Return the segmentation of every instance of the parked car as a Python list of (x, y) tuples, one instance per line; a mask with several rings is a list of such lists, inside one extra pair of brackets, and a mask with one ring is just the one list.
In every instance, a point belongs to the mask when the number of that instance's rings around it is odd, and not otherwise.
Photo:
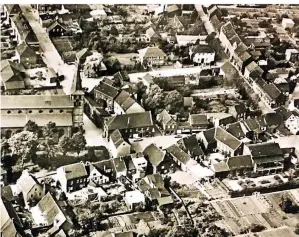
[(263, 184), (267, 184), (272, 183), (268, 180), (261, 180), (260, 183)]
[(142, 138), (138, 138), (134, 140), (134, 142), (143, 141), (143, 139)]

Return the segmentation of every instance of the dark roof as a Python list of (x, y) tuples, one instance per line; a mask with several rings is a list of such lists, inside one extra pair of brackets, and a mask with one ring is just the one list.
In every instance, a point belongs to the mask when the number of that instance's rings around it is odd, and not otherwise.
[(260, 130), (260, 126), (257, 120), (258, 119), (253, 118), (249, 118), (243, 121), (243, 122), (249, 131), (256, 131)]
[(266, 85), (262, 88), (269, 97), (273, 100), (275, 100), (280, 96), (281, 92), (273, 83), (269, 83), (271, 84), (264, 84)]
[(215, 52), (210, 46), (206, 45), (198, 45), (194, 47), (193, 46), (192, 51), (194, 54), (199, 53), (199, 54), (202, 53), (213, 53)]
[(253, 159), (257, 159), (272, 156), (282, 156), (283, 154), (282, 150), (279, 145), (278, 143), (261, 143), (257, 144), (249, 144), (248, 147), (252, 156)]
[(281, 114), (277, 113), (268, 113), (261, 116), (261, 117), (264, 121), (267, 126), (275, 126), (277, 127), (283, 123), (283, 116)]
[(115, 96), (115, 102), (120, 105), (121, 108), (125, 111), (131, 107), (135, 102), (136, 104), (136, 102), (130, 95), (127, 91), (122, 90), (116, 98)]
[(234, 106), (236, 111), (238, 114), (242, 114), (246, 112), (247, 109), (244, 103), (243, 104), (242, 102)]
[(237, 156), (229, 157), (227, 161), (227, 164), (230, 170), (235, 170), (245, 168), (252, 168), (253, 166), (253, 162), (250, 155), (240, 155), (242, 156)]
[(193, 136), (184, 137), (181, 141), (184, 145), (187, 151), (188, 151), (194, 156), (200, 156), (204, 155), (204, 153), (199, 144), (197, 140), (195, 135), (191, 135)]
[(225, 172), (229, 171), (229, 168), (227, 164), (223, 161), (213, 164), (214, 169), (215, 173)]
[(154, 144), (151, 144), (145, 148), (143, 152), (143, 153), (148, 159), (152, 165), (157, 166), (163, 161), (165, 156), (165, 152), (163, 151)]
[(175, 144), (171, 146), (166, 149), (167, 152), (169, 153), (178, 160), (182, 163), (185, 164), (187, 164), (190, 159), (191, 159), (189, 155), (180, 148)]
[(214, 28), (219, 31), (221, 28), (225, 23), (224, 23), (221, 21), (219, 19), (217, 15), (212, 15), (214, 16), (211, 16), (210, 20)]
[(114, 79), (117, 78), (121, 80), (122, 81), (129, 81), (130, 79), (129, 75), (127, 71), (120, 71), (118, 72), (113, 75)]
[(5, 6), (9, 14), (13, 14), (11, 13), (17, 14), (23, 11), (21, 9), (19, 5), (20, 4), (5, 4)]
[(110, 134), (110, 138), (114, 144), (117, 149), (119, 146), (125, 142), (126, 142), (123, 137), (119, 130), (117, 129)]
[(100, 81), (99, 85), (94, 88), (96, 92), (97, 91), (98, 91), (103, 94), (109, 97), (114, 98), (118, 95), (119, 92), (118, 89), (108, 84), (101, 82)]
[(193, 125), (197, 126), (195, 125), (209, 125), (209, 123), (206, 115), (202, 114), (190, 114), (190, 123), (191, 127)]
[(279, 107), (276, 111), (276, 113), (280, 114), (283, 118), (284, 122), (285, 121), (292, 115), (292, 112), (288, 110), (283, 106)]
[(247, 49), (247, 47), (242, 41), (237, 47), (235, 50), (235, 53), (239, 56), (241, 56)]
[(36, 53), (30, 48), (26, 42), (22, 42), (21, 44), (17, 46), (17, 51), (21, 57), (24, 53), (26, 56), (30, 56), (37, 57)]
[(6, 89), (21, 89), (25, 88), (24, 79), (22, 73), (26, 72), (22, 65), (7, 60), (3, 60), (2, 62), (1, 60), (1, 78), (2, 82), (6, 87)]
[(111, 159), (107, 160), (105, 160), (98, 162), (92, 164), (92, 166), (96, 168), (98, 171), (105, 172), (105, 170), (110, 169), (114, 170), (114, 165)]
[(217, 127), (216, 130), (215, 135), (215, 139), (223, 143), (227, 146), (234, 150), (236, 150), (242, 143), (235, 137), (220, 127)]
[(127, 114), (117, 115), (108, 119), (107, 118), (106, 125), (108, 126), (108, 130), (123, 129), (133, 128), (137, 128), (153, 126), (153, 122), (151, 113), (148, 111), (144, 112), (131, 114)]
[(241, 127), (241, 126), (240, 122), (235, 122), (237, 123), (233, 123), (227, 126), (229, 127), (225, 130), (234, 136), (235, 137), (240, 139), (241, 138), (245, 136), (245, 135)]
[(13, 191), (12, 190), (11, 185), (6, 185), (8, 186), (1, 187), (1, 196), (2, 196), (7, 200), (11, 202), (11, 201), (16, 200), (17, 197), (13, 195)]
[(39, 43), (39, 42), (36, 36), (27, 20), (24, 18), (22, 14), (19, 14), (15, 15), (11, 18), (14, 22), (19, 33), (22, 39), (26, 41), (27, 42)]
[(114, 158), (113, 161), (116, 173), (117, 172), (123, 172), (127, 170), (126, 164), (125, 163), (123, 159), (124, 158), (119, 157), (118, 158)]
[(211, 128), (203, 132), (203, 134), (206, 139), (208, 143), (212, 143), (216, 142), (215, 137), (215, 130), (217, 129), (213, 128)]

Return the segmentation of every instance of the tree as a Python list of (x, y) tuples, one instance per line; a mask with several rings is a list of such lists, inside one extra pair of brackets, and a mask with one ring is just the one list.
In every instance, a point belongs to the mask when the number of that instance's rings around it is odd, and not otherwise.
[(142, 81), (139, 81), (136, 85), (136, 91), (137, 97), (137, 101), (140, 102), (143, 96), (146, 91), (147, 88)]
[(24, 160), (29, 158), (31, 159), (35, 156), (36, 150), (38, 144), (37, 139), (37, 135), (32, 132), (26, 131), (22, 131), (22, 132), (14, 134), (9, 140), (8, 138), (8, 143), (10, 147), (12, 154), (21, 157), (22, 161), (22, 166), (24, 162)]
[(183, 96), (176, 90), (174, 90), (170, 92), (165, 96), (164, 102), (166, 110), (170, 111), (172, 113), (178, 112), (183, 106)]
[(24, 131), (28, 131), (32, 132), (36, 134), (39, 132), (39, 128), (37, 124), (33, 121), (29, 120), (26, 124), (24, 128)]
[(264, 20), (258, 23), (258, 25), (259, 27), (264, 28), (268, 28), (270, 25), (271, 24), (267, 21)]
[(224, 17), (228, 16), (228, 10), (224, 8), (220, 8), (222, 9), (220, 10), (222, 14)]
[(50, 121), (50, 122), (46, 124), (43, 128), (43, 135), (46, 139), (49, 138), (53, 138), (53, 137), (58, 131), (55, 123)]
[(119, 33), (117, 29), (113, 24), (110, 31), (111, 35), (117, 36)]
[(156, 113), (158, 108), (162, 108), (164, 104), (163, 102), (164, 98), (163, 90), (157, 85), (151, 85), (149, 88), (148, 94), (145, 96), (144, 103), (146, 107), (150, 110), (154, 110)]
[(71, 145), (72, 145), (71, 149), (76, 152), (77, 152), (78, 156), (79, 155), (81, 151), (85, 149), (86, 144), (86, 140), (82, 132), (77, 132), (79, 133), (76, 133), (72, 136), (71, 141)]
[(67, 135), (63, 135), (59, 140), (58, 146), (62, 152), (64, 156), (68, 151), (70, 151), (72, 147), (71, 139), (67, 136)]

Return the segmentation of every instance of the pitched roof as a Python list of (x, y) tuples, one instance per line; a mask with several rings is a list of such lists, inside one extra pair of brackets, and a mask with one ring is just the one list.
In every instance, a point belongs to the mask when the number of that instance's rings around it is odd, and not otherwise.
[(101, 92), (103, 94), (112, 98), (115, 98), (118, 94), (119, 93), (118, 89), (108, 84), (101, 82), (100, 81), (99, 85), (94, 88), (94, 90)]
[(127, 169), (124, 159), (120, 157), (116, 158), (115, 159), (114, 157), (113, 162), (115, 169), (116, 172), (123, 172), (127, 170)]
[(112, 160), (113, 159), (108, 159), (110, 160), (105, 160), (94, 163), (92, 163), (92, 166), (98, 170), (98, 171), (105, 172), (105, 170), (110, 169), (114, 170), (114, 164)]
[(180, 148), (179, 149), (178, 145), (174, 144), (175, 145), (172, 145), (165, 150), (178, 160), (182, 163), (186, 165), (191, 158), (189, 155)]
[(38, 203), (36, 207), (40, 210), (46, 222), (50, 225), (50, 224), (54, 224), (55, 219), (59, 218), (59, 219), (63, 218), (65, 219), (64, 215), (62, 211), (55, 200), (54, 199), (52, 195), (51, 195), (49, 191)]
[(170, 121), (172, 120), (174, 121), (170, 114), (164, 109), (162, 112), (157, 115), (157, 119), (160, 123), (165, 124), (166, 124)]
[(137, 128), (153, 126), (153, 122), (151, 113), (148, 111), (144, 112), (131, 114), (123, 114), (114, 116), (107, 119), (106, 124), (108, 126), (108, 130), (113, 130), (118, 129), (122, 130), (123, 129), (133, 128)]
[(170, 5), (168, 5), (166, 11), (169, 12), (173, 12), (179, 10), (178, 6), (174, 4)]
[(223, 143), (232, 149), (235, 150), (242, 144), (241, 141), (240, 141), (235, 137), (220, 127), (217, 127), (216, 130), (215, 135), (215, 139)]
[(2, 83), (6, 86), (6, 89), (24, 89), (25, 87), (24, 79), (23, 78), (22, 73), (26, 72), (22, 65), (7, 60), (3, 60), (2, 62), (1, 60), (1, 79)]
[(243, 122), (245, 126), (246, 126), (249, 131), (256, 131), (260, 130), (260, 126), (257, 120), (258, 119), (253, 118), (249, 118), (243, 121)]
[(127, 91), (123, 90), (122, 90), (116, 98), (115, 96), (115, 102), (120, 105), (121, 108), (125, 111), (129, 109), (133, 104), (137, 103), (130, 95)]
[(159, 37), (160, 39), (160, 35), (151, 27), (150, 28), (146, 30), (146, 35), (150, 38), (155, 37)]
[(114, 144), (117, 149), (119, 146), (125, 142), (126, 142), (123, 137), (119, 130), (117, 129), (110, 134), (110, 138)]
[(258, 66), (258, 64), (254, 61), (251, 62), (251, 63), (246, 66), (246, 69), (250, 72), (254, 71)]
[(241, 126), (240, 122), (235, 122), (237, 123), (233, 123), (227, 126), (229, 127), (225, 130), (234, 136), (235, 137), (240, 139), (240, 138), (245, 136), (245, 135), (241, 127)]
[(143, 152), (144, 155), (147, 156), (147, 157), (152, 165), (157, 166), (164, 160), (165, 155), (165, 151), (163, 151), (154, 144), (151, 144), (145, 148)]
[(140, 55), (140, 56), (145, 57), (166, 57), (166, 55), (162, 50), (157, 47), (149, 47), (142, 49), (138, 50), (138, 51)]
[(192, 51), (194, 54), (199, 53), (199, 54), (202, 53), (214, 53), (215, 51), (208, 45), (198, 45), (194, 47), (192, 47)]
[(185, 137), (181, 139), (181, 141), (184, 145), (187, 151), (188, 151), (192, 154), (190, 155), (199, 156), (200, 156), (204, 154), (203, 151), (200, 146), (197, 140), (195, 135), (190, 135), (192, 136)]
[(236, 68), (228, 61), (224, 63), (221, 67), (221, 68), (225, 74), (229, 74), (230, 75), (235, 74), (233, 75), (238, 75), (238, 72)]
[(203, 131), (203, 134), (209, 144), (210, 143), (216, 142), (215, 137), (215, 133), (216, 129), (214, 128), (209, 128), (211, 129), (207, 129), (206, 131)]
[(213, 164), (214, 171), (217, 173), (221, 172), (225, 172), (229, 171), (229, 166), (223, 161)]
[(278, 143), (260, 143), (258, 144), (249, 144), (248, 147), (252, 156), (253, 159), (255, 159), (272, 156), (282, 156), (283, 154), (283, 152)]
[(235, 109), (238, 114), (240, 114), (245, 113), (247, 109), (245, 104), (242, 102), (234, 106)]
[(252, 168), (253, 166), (253, 162), (250, 155), (240, 155), (242, 156), (237, 156), (229, 157), (227, 161), (227, 164), (230, 170), (233, 170), (245, 168)]
[(31, 109), (38, 108), (42, 109), (51, 108), (71, 108), (74, 106), (70, 99), (70, 95), (11, 95), (7, 96), (1, 96), (1, 108), (4, 109), (28, 109), (33, 108)]
[(202, 114), (190, 114), (190, 123), (191, 127), (193, 125), (209, 125), (209, 122), (206, 115)]
[(65, 174), (66, 179), (69, 180), (75, 179), (83, 177), (86, 177), (88, 175), (84, 164), (80, 162), (78, 163), (76, 163), (64, 166), (61, 167)]
[(39, 43), (39, 42), (36, 36), (27, 20), (21, 15), (23, 14), (18, 14), (16, 15), (15, 15), (11, 18), (14, 22), (17, 29), (22, 39), (26, 41), (27, 42), (34, 42)]
[(183, 100), (184, 98), (184, 103), (183, 101), (184, 107), (192, 107), (193, 105), (193, 101), (194, 103), (193, 97), (184, 97)]
[(129, 81), (130, 79), (129, 75), (127, 71), (120, 71), (116, 73), (112, 76), (115, 78), (117, 78), (123, 81)]
[(259, 120), (263, 120), (267, 127), (268, 126), (273, 126), (277, 127), (283, 123), (283, 116), (281, 114), (277, 113), (266, 113), (268, 114), (263, 114)]
[(269, 83), (271, 84), (265, 84), (262, 89), (263, 89), (268, 96), (273, 100), (275, 100), (280, 96), (281, 92), (273, 83)]
[(31, 49), (25, 41), (23, 42), (19, 45), (17, 47), (17, 51), (20, 56), (24, 55), (23, 54), (32, 56), (37, 57), (36, 53)]
[(50, 26), (47, 27), (47, 31), (51, 31), (53, 29), (57, 26), (59, 26), (65, 30), (68, 30), (62, 25), (64, 24), (62, 24), (57, 21), (53, 22)]
[(17, 181), (17, 184), (20, 189), (25, 193), (29, 193), (36, 184), (37, 186), (38, 182), (26, 171), (25, 170)]

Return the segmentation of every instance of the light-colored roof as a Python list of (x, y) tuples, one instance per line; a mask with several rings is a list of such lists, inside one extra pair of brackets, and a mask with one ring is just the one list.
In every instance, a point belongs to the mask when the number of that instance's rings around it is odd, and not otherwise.
[(220, 127), (217, 127), (216, 130), (215, 135), (215, 139), (223, 143), (227, 146), (234, 150), (236, 150), (242, 143), (237, 138), (233, 136), (225, 130)]
[(139, 50), (138, 51), (140, 55), (140, 56), (145, 57), (166, 57), (166, 55), (162, 50), (157, 47), (149, 47)]
[(73, 125), (72, 114), (66, 113), (64, 114), (37, 114), (39, 115), (33, 114), (17, 114), (1, 115), (1, 126), (4, 128), (22, 128), (26, 125), (29, 120), (33, 121), (40, 127), (41, 127), (50, 122), (55, 122), (56, 126), (61, 127), (69, 127)]
[(20, 177), (17, 181), (17, 184), (22, 191), (23, 193), (27, 193), (30, 192), (33, 187), (38, 184), (28, 172), (24, 171)]
[(75, 179), (77, 178), (86, 177), (88, 175), (84, 164), (80, 162), (78, 163), (72, 164), (61, 167), (63, 170), (65, 174), (66, 179), (69, 180)]
[(1, 96), (1, 109), (35, 109), (40, 108), (38, 109), (57, 108), (70, 108), (74, 107), (74, 106), (70, 99), (70, 96), (66, 95), (10, 95), (8, 96)]

